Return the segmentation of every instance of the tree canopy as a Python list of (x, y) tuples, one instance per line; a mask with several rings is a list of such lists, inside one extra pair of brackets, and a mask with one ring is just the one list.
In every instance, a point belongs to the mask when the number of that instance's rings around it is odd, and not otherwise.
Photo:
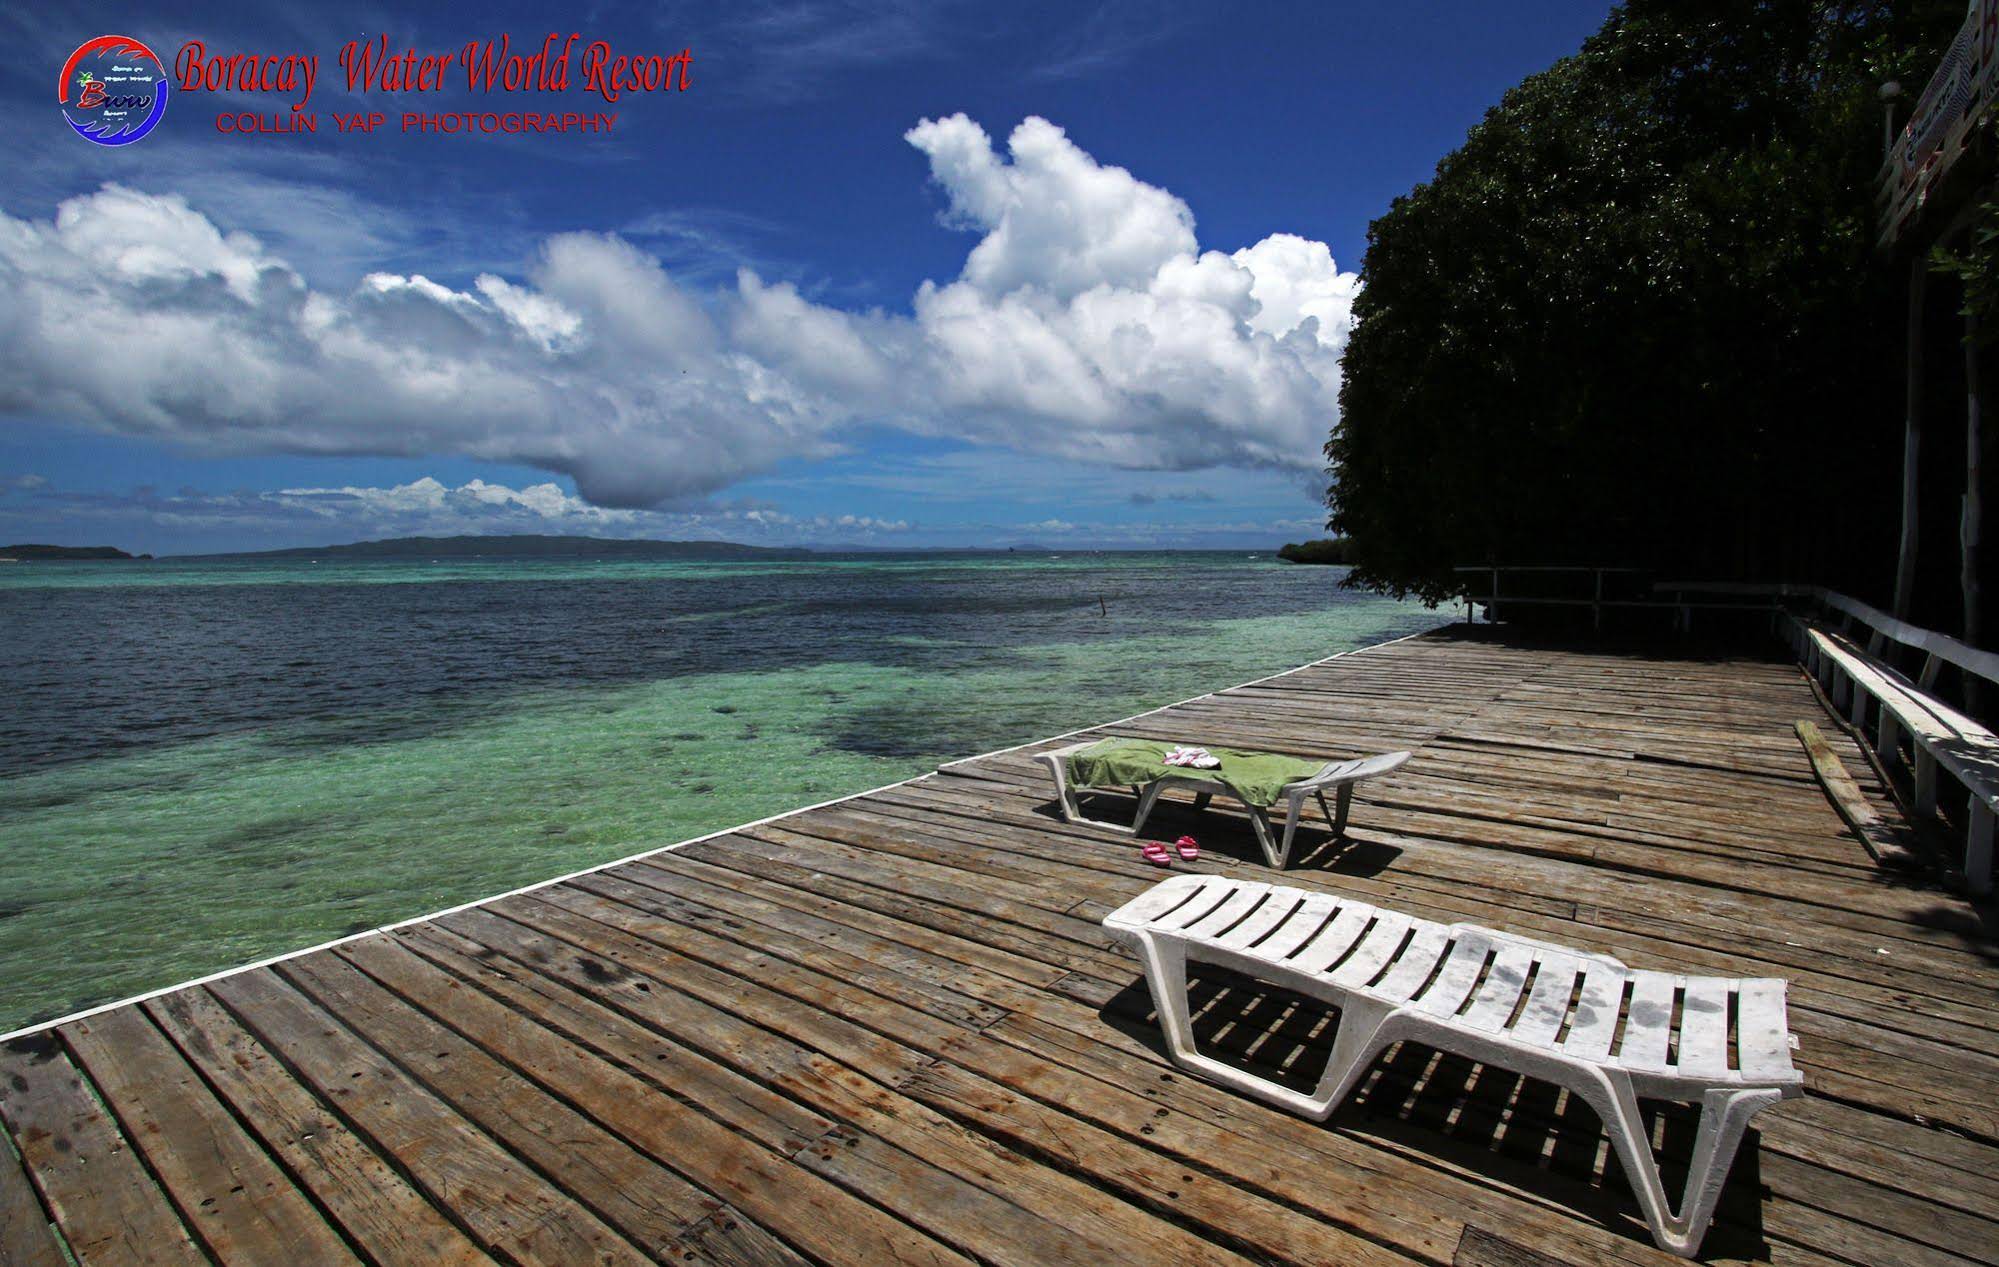
[(1899, 76), (1914, 95), (1964, 16), (1962, 0), (1832, 3), (1791, 0), (1630, 0), (1579, 52), (1512, 89), (1435, 172), (1371, 226), (1336, 426), (1329, 441), (1331, 530), (1353, 540), (1357, 583), (1437, 600), (1450, 592), (1453, 564), (1621, 564), (1705, 579), (1815, 579), (1865, 592), (1892, 571), (1901, 411), (1900, 279), (1875, 253), (1874, 179), (1882, 160), (1881, 82)]

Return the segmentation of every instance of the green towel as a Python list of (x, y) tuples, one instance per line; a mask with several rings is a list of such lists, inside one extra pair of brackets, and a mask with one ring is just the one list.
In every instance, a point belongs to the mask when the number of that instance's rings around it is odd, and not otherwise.
[(1163, 757), (1178, 744), (1131, 738), (1110, 738), (1071, 755), (1065, 760), (1068, 780), (1081, 788), (1144, 785), (1166, 776), (1219, 782), (1251, 805), (1268, 808), (1278, 800), (1284, 786), (1315, 774), (1325, 766), (1325, 762), (1273, 754), (1216, 747), (1206, 749), (1222, 764), (1209, 769), (1167, 765)]

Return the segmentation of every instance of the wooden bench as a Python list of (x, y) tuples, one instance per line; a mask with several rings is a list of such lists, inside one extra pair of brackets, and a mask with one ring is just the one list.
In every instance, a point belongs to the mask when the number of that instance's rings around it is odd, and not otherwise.
[[(1804, 1089), (1792, 1061), (1784, 980), (1693, 976), (1630, 968), (1614, 959), (1471, 924), (1440, 924), (1326, 893), (1216, 876), (1184, 875), (1160, 883), (1105, 918), (1103, 926), (1139, 956), (1172, 1060), (1225, 1086), (1319, 1121), (1328, 1118), (1385, 1048), (1405, 1039), (1559, 1085), (1579, 1096), (1602, 1120), (1659, 1246), (1687, 1257), (1697, 1252), (1750, 1117)], [(1341, 1011), (1331, 1053), (1313, 1092), (1299, 1091), (1200, 1053), (1192, 1033), (1186, 964), (1210, 962), (1334, 1005)], [(1676, 1209), (1666, 1192), (1638, 1102), (1640, 1097), (1699, 1102), (1703, 1109), (1683, 1194)]]
[[(1943, 664), (1952, 663), (1983, 678), (1985, 670), (1999, 668), (1999, 658), (1905, 625), (1848, 599), (1861, 626), (1872, 631), (1871, 647), (1863, 648), (1853, 637), (1801, 620), (1794, 622), (1801, 661), (1826, 690), (1829, 697), (1864, 732), (1872, 723), (1874, 751), (1885, 765), (1905, 764), (1910, 769), (1917, 811), (1933, 815), (1937, 810), (1939, 769), (1951, 775), (1968, 793), (1968, 814), (1963, 868), (1968, 886), (1977, 894), (1991, 893), (1995, 818), (1999, 818), (1999, 735), (1939, 698), (1933, 690)], [(1889, 642), (1910, 642), (1896, 633), (1921, 635), (1955, 645), (1930, 648), (1920, 673), (1913, 679), (1878, 657), (1879, 649)]]

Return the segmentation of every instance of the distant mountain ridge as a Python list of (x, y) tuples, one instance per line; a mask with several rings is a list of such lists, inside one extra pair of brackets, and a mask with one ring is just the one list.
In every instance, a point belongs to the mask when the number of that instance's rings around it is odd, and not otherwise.
[(813, 552), (800, 548), (763, 547), (723, 541), (677, 541), (532, 534), (394, 538), (316, 547), (180, 556), (200, 560), (328, 558), (367, 559), (563, 558), (580, 559), (772, 559), (809, 557)]
[[(24, 543), (0, 546), (0, 558), (24, 560), (99, 561), (133, 560), (135, 556), (125, 551), (109, 546), (82, 547)], [(137, 557), (151, 559), (150, 554)]]

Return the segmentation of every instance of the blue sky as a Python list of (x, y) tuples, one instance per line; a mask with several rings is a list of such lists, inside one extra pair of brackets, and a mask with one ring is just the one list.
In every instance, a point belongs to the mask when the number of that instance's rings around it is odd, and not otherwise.
[[(0, 124), (11, 171), (0, 204), (0, 405), (0, 539), (113, 544), (161, 553), (306, 544), (409, 532), (546, 531), (885, 546), (1006, 544), (1267, 546), (1318, 532), (1316, 446), (1335, 415), (1339, 354), (1368, 222), (1429, 172), (1507, 86), (1577, 48), (1609, 4), (867, 4), (796, 0), (778, 5), (379, 7), (226, 4), (11, 8), (0, 19), (14, 52), (0, 81)], [(217, 113), (290, 114), (286, 94), (179, 92), (151, 136), (117, 150), (71, 136), (47, 88), (72, 48), (105, 32), (139, 37), (172, 63), (180, 48), (319, 56), (315, 135), (220, 134)], [(689, 90), (600, 101), (589, 94), (348, 93), (336, 58), (347, 41), (387, 33), (393, 47), (446, 52), (505, 33), (533, 48), (554, 29), (597, 40), (629, 53), (693, 53)], [(401, 111), (617, 111), (604, 135), (402, 135)], [(331, 116), (372, 108), (391, 121), (374, 135), (339, 133)]]

